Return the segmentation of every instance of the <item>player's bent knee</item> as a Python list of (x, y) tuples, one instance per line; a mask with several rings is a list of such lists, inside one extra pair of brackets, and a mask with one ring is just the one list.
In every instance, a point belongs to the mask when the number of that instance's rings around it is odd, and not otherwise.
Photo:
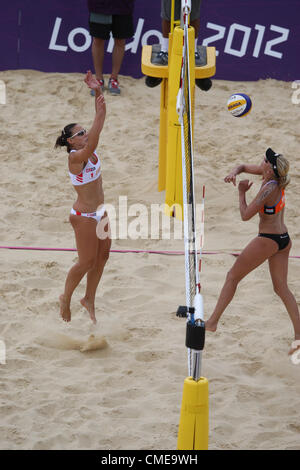
[(276, 294), (280, 297), (282, 297), (288, 290), (288, 289), (287, 285), (281, 284), (281, 283), (279, 284), (273, 284), (273, 289), (275, 293)]
[(93, 268), (94, 267), (95, 259), (96, 258), (90, 258), (92, 259), (88, 259), (83, 262), (81, 262), (81, 266), (84, 271), (86, 272)]

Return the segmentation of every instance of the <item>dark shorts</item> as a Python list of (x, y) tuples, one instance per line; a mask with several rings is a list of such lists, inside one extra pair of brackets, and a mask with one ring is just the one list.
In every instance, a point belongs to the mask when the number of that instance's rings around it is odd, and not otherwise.
[[(161, 18), (166, 19), (164, 20), (170, 21), (171, 17), (171, 6), (172, 0), (161, 0)], [(192, 21), (199, 18), (200, 16), (200, 12), (201, 0), (192, 0), (192, 4), (190, 17), (190, 21)], [(181, 10), (181, 0), (175, 0), (174, 16), (174, 20), (180, 20)]]
[(112, 32), (113, 37), (117, 39), (127, 39), (132, 38), (134, 34), (133, 15), (112, 15), (111, 19), (112, 23), (105, 23), (93, 22), (89, 21), (90, 36), (106, 40), (110, 38), (110, 32)]
[(287, 247), (290, 241), (290, 238), (287, 232), (282, 234), (277, 234), (259, 233), (258, 235), (259, 237), (263, 237), (271, 239), (277, 243), (278, 245), (278, 249), (281, 250), (282, 250)]

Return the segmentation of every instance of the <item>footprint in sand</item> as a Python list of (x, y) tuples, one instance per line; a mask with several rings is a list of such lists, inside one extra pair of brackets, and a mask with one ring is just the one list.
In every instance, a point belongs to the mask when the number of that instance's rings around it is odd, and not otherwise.
[(90, 335), (88, 339), (83, 339), (85, 340), (70, 337), (66, 335), (60, 334), (53, 337), (49, 337), (40, 339), (39, 343), (46, 346), (63, 350), (78, 350), (81, 352), (86, 352), (94, 350), (101, 350), (107, 348), (108, 344), (104, 337), (98, 337), (92, 334)]

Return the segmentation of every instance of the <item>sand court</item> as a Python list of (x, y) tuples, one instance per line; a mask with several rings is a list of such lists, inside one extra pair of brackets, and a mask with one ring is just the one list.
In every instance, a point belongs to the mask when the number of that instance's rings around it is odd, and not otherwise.
[[(80, 302), (84, 292), (83, 280), (72, 298), (72, 322), (67, 325), (60, 319), (58, 298), (62, 291), (67, 271), (76, 258), (75, 251), (41, 251), (0, 249), (0, 338), (6, 344), (6, 364), (1, 364), (1, 400), (0, 449), (176, 449), (183, 381), (187, 374), (184, 320), (176, 317), (175, 312), (185, 299), (184, 256), (112, 252), (97, 292), (96, 301), (97, 326), (93, 326)], [(222, 182), (230, 170), (242, 161), (260, 163), (267, 146), (283, 153), (290, 161), (291, 182), (286, 191), (287, 204), (285, 218), (293, 244), (289, 268), (289, 285), (299, 305), (300, 231), (298, 220), (300, 189), (299, 128), (300, 106), (292, 103), (293, 90), (290, 83), (271, 80), (244, 83), (215, 80), (208, 94), (196, 89), (195, 110), (195, 181), (197, 202), (201, 203), (203, 183), (206, 188), (204, 249), (201, 278), (205, 318), (211, 314), (226, 275), (235, 260), (231, 253), (238, 252), (257, 234), (257, 217), (245, 223), (240, 220), (237, 189)], [(242, 281), (215, 334), (207, 334), (203, 360), (203, 375), (208, 378), (210, 386), (210, 449), (299, 449), (300, 365), (293, 364), (287, 354), (292, 341), (292, 326), (281, 302), (273, 292), (267, 264), (264, 264)], [(76, 121), (88, 128), (94, 116), (94, 103), (83, 81), (83, 74), (48, 74), (30, 70), (0, 71), (0, 79), (6, 83), (7, 103), (0, 107), (1, 158), (3, 171), (0, 189), (0, 214), (1, 246), (74, 248), (74, 235), (67, 218), (76, 196), (68, 177), (66, 152), (52, 149), (63, 125)], [(147, 208), (164, 202), (164, 194), (157, 191), (160, 90), (146, 88), (144, 80), (120, 76), (121, 97), (114, 97), (105, 92), (107, 115), (98, 150), (102, 163), (105, 202), (118, 208), (120, 194), (127, 197), (128, 206), (139, 203)], [(151, 240), (150, 236), (146, 239), (113, 239), (112, 250), (130, 250), (183, 251), (183, 240)], [(239, 91), (251, 95), (254, 107), (248, 117), (237, 119), (228, 114), (226, 105), (229, 95)], [(257, 193), (260, 183), (259, 177), (252, 177), (254, 183), (247, 196), (248, 201)]]

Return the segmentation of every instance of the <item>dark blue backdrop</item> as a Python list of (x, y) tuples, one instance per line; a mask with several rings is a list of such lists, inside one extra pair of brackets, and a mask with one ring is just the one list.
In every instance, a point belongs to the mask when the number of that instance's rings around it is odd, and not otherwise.
[[(234, 80), (256, 80), (262, 78), (272, 78), (289, 81), (300, 79), (300, 62), (299, 58), (300, 46), (300, 0), (202, 0), (200, 38), (198, 44), (214, 45), (217, 50), (217, 72), (215, 78)], [(88, 31), (88, 14), (85, 0), (14, 0), (10, 2), (1, 0), (0, 37), (0, 70), (23, 68), (35, 69), (48, 72), (84, 72), (89, 68), (93, 68), (91, 56), (91, 38)], [(140, 64), (142, 44), (158, 43), (161, 33), (160, 0), (136, 0), (135, 15), (135, 26), (136, 30), (134, 39), (128, 42), (121, 73), (135, 77), (142, 76)], [(107, 53), (105, 59), (104, 72), (110, 72), (112, 41), (108, 41), (106, 47)]]

